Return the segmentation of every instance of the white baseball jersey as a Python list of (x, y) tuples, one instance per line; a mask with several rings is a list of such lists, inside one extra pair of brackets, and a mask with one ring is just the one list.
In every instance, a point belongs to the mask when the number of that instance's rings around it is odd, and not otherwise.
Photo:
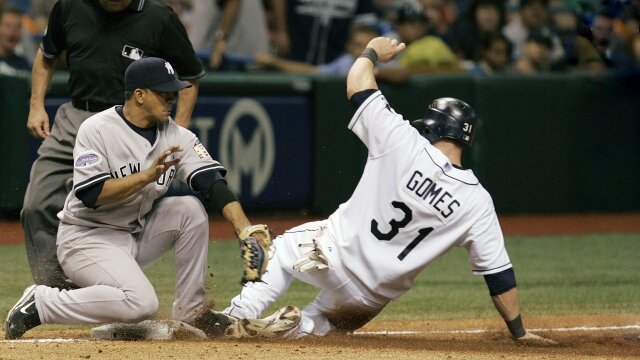
[[(225, 171), (221, 164), (212, 159), (204, 147), (192, 132), (179, 126), (171, 118), (167, 123), (158, 123), (155, 144), (150, 144), (148, 140), (134, 131), (124, 120), (113, 107), (90, 117), (79, 128), (74, 149), (74, 189), (67, 196), (63, 210), (57, 215), (63, 223), (92, 227), (105, 227), (139, 232), (144, 226), (146, 216), (152, 208), (153, 202), (164, 194), (175, 179), (185, 182), (191, 186), (190, 180), (197, 174), (207, 171)], [(142, 189), (124, 200), (99, 206), (95, 208), (87, 208), (75, 193), (99, 182), (114, 178), (121, 178), (144, 170), (151, 166), (161, 153), (174, 145), (180, 145), (184, 150), (168, 156), (167, 161), (177, 157), (182, 158), (178, 164), (170, 168), (155, 182), (148, 184)]]
[(504, 245), (503, 237), (490, 195), (481, 185), (471, 170), (464, 170), (454, 167), (445, 155), (426, 140), (405, 120), (390, 107), (382, 93), (378, 91), (361, 104), (348, 126), (368, 148), (368, 159), (362, 176), (352, 196), (329, 217), (330, 226), (346, 268), (372, 292), (394, 300), (411, 288), (415, 278), (428, 264), (454, 246), (465, 247), (469, 253), (468, 259), (475, 275), (485, 275), (502, 271), (512, 267)]

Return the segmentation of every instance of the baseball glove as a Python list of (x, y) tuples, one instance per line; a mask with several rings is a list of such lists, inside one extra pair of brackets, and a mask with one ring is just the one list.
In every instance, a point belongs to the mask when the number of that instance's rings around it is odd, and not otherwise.
[[(272, 237), (269, 228), (265, 225), (252, 225), (244, 229), (239, 235), (241, 252), (241, 256), (244, 261), (243, 268), (243, 274), (241, 282), (244, 283), (252, 281), (260, 281), (261, 277), (264, 273), (268, 264), (269, 258), (269, 251), (272, 241)], [(262, 239), (261, 241), (252, 235), (259, 233)]]

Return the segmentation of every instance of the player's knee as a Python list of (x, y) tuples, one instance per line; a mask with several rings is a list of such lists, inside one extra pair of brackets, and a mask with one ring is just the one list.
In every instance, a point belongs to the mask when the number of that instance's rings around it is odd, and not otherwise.
[(182, 196), (177, 198), (178, 200), (175, 205), (175, 211), (183, 216), (188, 221), (191, 226), (203, 226), (208, 225), (208, 217), (206, 211), (203, 206), (201, 202), (196, 198), (192, 196)]
[(152, 317), (158, 312), (159, 306), (159, 302), (157, 296), (153, 295), (155, 296), (150, 296), (146, 297), (144, 301), (140, 305), (140, 320), (147, 319)]
[(131, 323), (142, 321), (153, 317), (157, 312), (159, 308), (159, 302), (157, 297), (154, 292), (153, 294), (135, 294), (137, 295), (132, 294), (127, 297), (127, 304), (128, 302), (127, 310), (122, 313), (120, 321)]
[(23, 223), (27, 220), (31, 218), (35, 215), (41, 211), (38, 206), (38, 203), (29, 200), (29, 198), (25, 198), (24, 202), (23, 207), (20, 212), (20, 217)]

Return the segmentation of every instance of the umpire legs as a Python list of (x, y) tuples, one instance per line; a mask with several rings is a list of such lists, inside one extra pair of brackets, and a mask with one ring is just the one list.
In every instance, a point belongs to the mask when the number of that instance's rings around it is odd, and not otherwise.
[(45, 139), (38, 151), (39, 157), (31, 167), (30, 182), (26, 191), (22, 210), (20, 216), (25, 235), (25, 243), (29, 263), (35, 283), (52, 287), (67, 288), (74, 285), (68, 283), (56, 255), (56, 236), (59, 222), (56, 214), (62, 209), (68, 192), (67, 182), (71, 180), (73, 175), (73, 148), (76, 134), (80, 125), (91, 113), (74, 109), (70, 103), (66, 103), (59, 108), (54, 125), (50, 134)]

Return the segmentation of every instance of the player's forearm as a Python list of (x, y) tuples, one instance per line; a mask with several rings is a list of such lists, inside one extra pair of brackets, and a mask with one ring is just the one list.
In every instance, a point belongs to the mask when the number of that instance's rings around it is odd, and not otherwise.
[(517, 288), (513, 288), (499, 295), (493, 296), (491, 297), (497, 310), (501, 315), (508, 327), (510, 332), (514, 338), (520, 338), (526, 334), (520, 315), (520, 309)]
[(198, 80), (184, 80), (192, 84), (192, 87), (183, 89), (179, 93), (179, 97), (176, 112), (175, 120), (178, 125), (188, 129), (189, 122), (197, 99), (199, 84)]
[(44, 107), (44, 101), (47, 89), (55, 70), (56, 60), (47, 60), (44, 56), (41, 49), (38, 49), (34, 61), (32, 69), (31, 90), (30, 107)]
[(242, 208), (241, 205), (237, 200), (226, 205), (222, 210), (222, 214), (225, 219), (233, 225), (236, 234), (238, 234), (247, 227), (251, 225)]
[(149, 174), (145, 171), (117, 179), (112, 179), (106, 180), (99, 196), (96, 202), (96, 205), (103, 205), (120, 201), (125, 199), (139, 191), (155, 179), (150, 178)]
[(374, 68), (375, 67), (372, 61), (366, 58), (361, 57), (356, 59), (347, 76), (347, 97), (350, 99), (354, 94), (363, 90), (372, 89), (378, 89), (378, 87), (375, 79)]
[(512, 320), (520, 314), (520, 309), (517, 288), (513, 288), (499, 295), (493, 296), (491, 297), (493, 301), (496, 308), (506, 322), (507, 321)]

